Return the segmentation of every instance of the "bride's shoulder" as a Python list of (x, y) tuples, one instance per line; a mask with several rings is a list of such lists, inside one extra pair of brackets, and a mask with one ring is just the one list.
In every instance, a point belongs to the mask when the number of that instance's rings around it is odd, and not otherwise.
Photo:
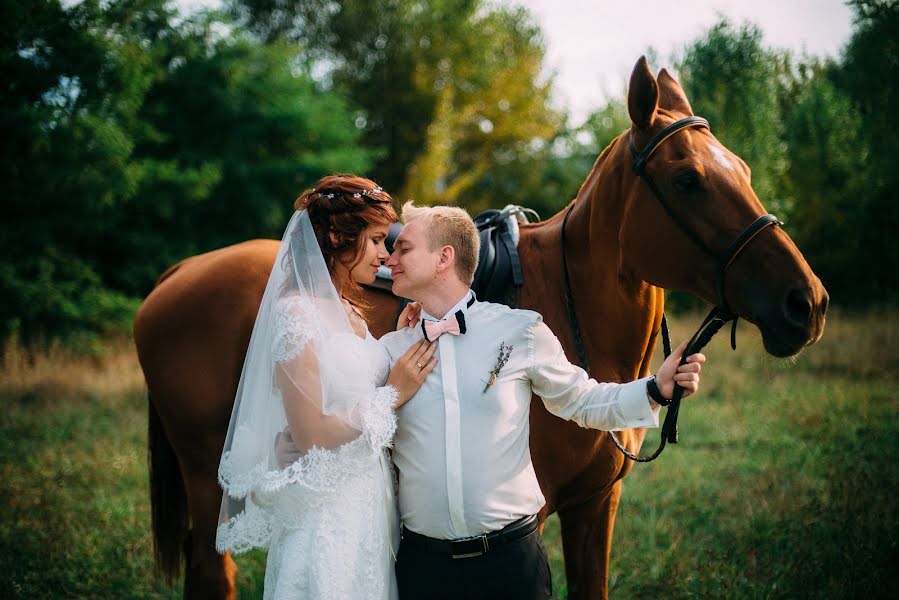
[(322, 307), (318, 306), (315, 300), (297, 293), (286, 293), (279, 298), (275, 303), (275, 312), (278, 317), (287, 319), (300, 318), (316, 319), (321, 313)]
[(302, 298), (298, 295), (286, 294), (277, 300), (274, 307), (274, 327), (272, 349), (275, 360), (283, 362), (294, 358), (311, 341), (320, 339), (323, 333), (317, 316), (318, 308), (306, 298)]
[(285, 294), (276, 301), (274, 308), (275, 329), (279, 335), (286, 331), (300, 329), (309, 337), (317, 337), (316, 334), (320, 333), (321, 313), (322, 307), (317, 306), (314, 300), (295, 294)]

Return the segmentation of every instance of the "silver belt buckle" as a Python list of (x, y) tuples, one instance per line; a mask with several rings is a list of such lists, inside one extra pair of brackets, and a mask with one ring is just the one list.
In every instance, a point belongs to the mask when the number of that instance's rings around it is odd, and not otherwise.
[(484, 554), (488, 551), (489, 547), (487, 539), (487, 534), (482, 534), (465, 540), (458, 540), (467, 542), (470, 541), (480, 540), (482, 544), (482, 549), (462, 554), (453, 554), (452, 559), (460, 559), (480, 556)]

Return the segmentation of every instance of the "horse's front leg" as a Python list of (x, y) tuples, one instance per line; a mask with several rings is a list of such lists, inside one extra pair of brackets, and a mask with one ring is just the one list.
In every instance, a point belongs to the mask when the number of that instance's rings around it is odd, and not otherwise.
[(577, 505), (571, 506), (559, 511), (567, 580), (569, 600), (604, 600), (608, 598), (608, 571), (613, 529), (621, 492), (621, 483), (619, 479), (606, 493), (595, 496)]

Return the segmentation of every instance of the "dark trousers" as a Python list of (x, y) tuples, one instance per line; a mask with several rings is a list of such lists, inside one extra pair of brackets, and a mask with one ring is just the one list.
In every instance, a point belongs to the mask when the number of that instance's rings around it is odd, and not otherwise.
[(480, 556), (453, 559), (450, 554), (434, 552), (401, 543), (396, 564), (396, 571), (400, 600), (549, 600), (552, 596), (552, 583), (546, 552), (539, 532), (535, 531), (526, 537), (492, 550)]

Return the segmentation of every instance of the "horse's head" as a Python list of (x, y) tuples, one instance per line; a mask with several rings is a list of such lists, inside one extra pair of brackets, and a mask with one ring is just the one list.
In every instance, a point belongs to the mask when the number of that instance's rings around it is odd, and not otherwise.
[[(788, 235), (772, 219), (761, 221), (766, 212), (750, 185), (750, 170), (741, 159), (721, 144), (701, 118), (696, 120), (682, 87), (663, 69), (656, 80), (642, 57), (632, 72), (628, 93), (628, 108), (633, 127), (618, 141), (631, 147), (619, 157), (629, 163), (624, 179), (625, 211), (620, 232), (621, 266), (646, 281), (661, 287), (690, 292), (755, 324), (761, 332), (766, 350), (776, 356), (790, 356), (819, 339), (823, 331), (828, 294)], [(754, 223), (757, 230), (744, 234)]]

